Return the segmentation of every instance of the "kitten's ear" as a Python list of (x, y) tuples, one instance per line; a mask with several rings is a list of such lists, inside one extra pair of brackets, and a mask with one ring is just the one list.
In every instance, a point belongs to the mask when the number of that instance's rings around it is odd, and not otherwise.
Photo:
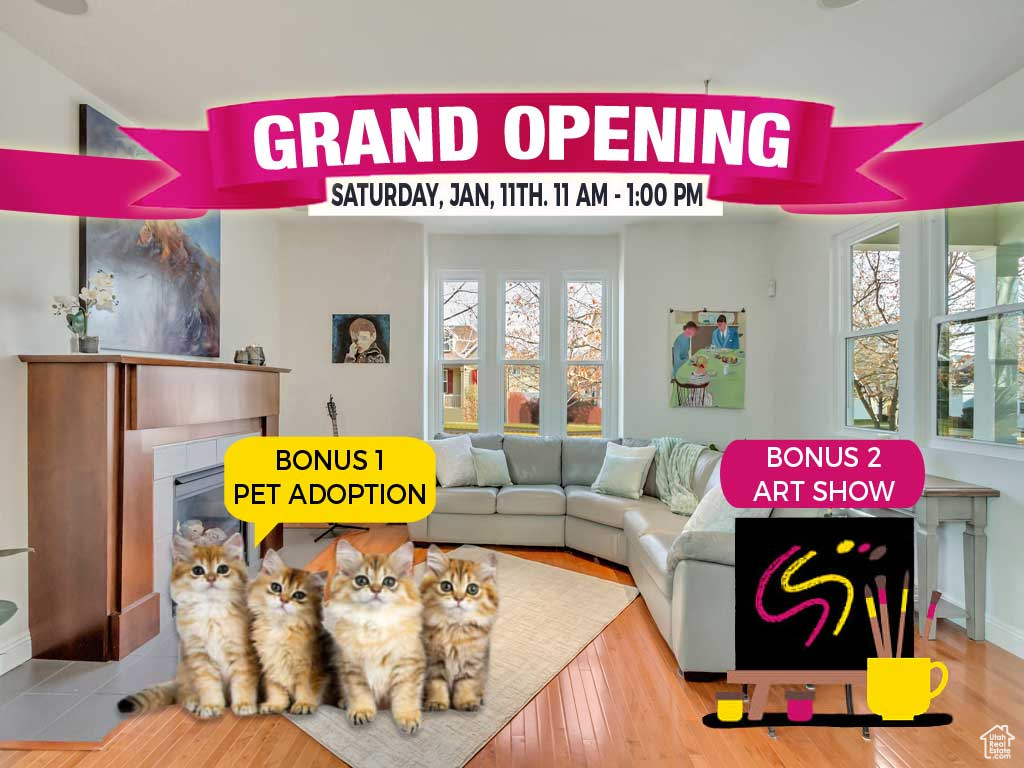
[(429, 570), (439, 577), (445, 573), (448, 567), (448, 559), (437, 545), (431, 544), (428, 550), (426, 563)]
[(405, 543), (389, 555), (389, 562), (392, 567), (400, 577), (406, 577), (411, 575), (413, 566), (414, 549), (414, 545), (411, 541)]
[(244, 541), (240, 533), (237, 532), (228, 537), (221, 545), (228, 557), (233, 559), (242, 560), (244, 556)]
[(261, 571), (265, 574), (271, 574), (287, 567), (280, 555), (274, 549), (268, 549), (262, 560)]
[(481, 581), (496, 581), (497, 558), (495, 553), (490, 552), (478, 561), (476, 565), (477, 572)]
[(174, 534), (172, 542), (172, 559), (176, 562), (184, 562), (192, 559), (194, 547), (193, 542), (180, 535)]
[(336, 546), (336, 564), (338, 569), (346, 575), (351, 576), (356, 574), (361, 566), (363, 561), (363, 554), (352, 546), (348, 541), (341, 539)]
[(322, 592), (326, 586), (328, 575), (328, 571), (320, 571), (310, 574), (309, 580), (311, 584)]

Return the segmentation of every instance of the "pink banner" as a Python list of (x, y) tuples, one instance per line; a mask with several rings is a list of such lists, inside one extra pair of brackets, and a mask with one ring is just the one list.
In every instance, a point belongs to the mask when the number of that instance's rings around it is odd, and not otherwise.
[(916, 128), (917, 124), (858, 127), (832, 127), (833, 107), (819, 103), (757, 97), (621, 93), (479, 94), (342, 96), (258, 102), (209, 109), (207, 131), (184, 131), (135, 128), (122, 129), (160, 160), (123, 160), (0, 149), (0, 209), (117, 218), (182, 218), (199, 215), (206, 209), (276, 208), (321, 202), (325, 197), (325, 179), (332, 177), (413, 174), (551, 173), (706, 174), (711, 177), (709, 196), (724, 201), (783, 206), (790, 211), (813, 213), (860, 213), (930, 209), (1024, 200), (1024, 141), (901, 152), (886, 150)]

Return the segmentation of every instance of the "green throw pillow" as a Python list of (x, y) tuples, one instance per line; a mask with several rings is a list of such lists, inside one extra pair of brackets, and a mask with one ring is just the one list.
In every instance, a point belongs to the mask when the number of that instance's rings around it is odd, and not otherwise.
[(473, 447), (471, 451), (474, 465), (476, 471), (477, 487), (502, 487), (512, 485), (506, 458), (503, 450), (490, 450)]

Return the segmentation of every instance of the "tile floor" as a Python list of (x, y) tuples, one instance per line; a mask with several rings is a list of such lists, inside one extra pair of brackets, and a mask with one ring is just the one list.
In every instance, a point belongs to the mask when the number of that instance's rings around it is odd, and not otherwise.
[[(110, 662), (63, 661), (34, 659), (0, 676), (0, 741), (29, 740), (33, 741), (88, 742), (101, 741), (122, 719), (116, 708), (117, 701), (125, 695), (173, 677), (176, 669), (178, 648), (174, 627), (166, 627), (160, 634), (121, 661)], [(329, 544), (329, 539), (312, 542), (321, 529), (287, 529), (281, 555), (290, 563), (300, 565), (309, 561)]]

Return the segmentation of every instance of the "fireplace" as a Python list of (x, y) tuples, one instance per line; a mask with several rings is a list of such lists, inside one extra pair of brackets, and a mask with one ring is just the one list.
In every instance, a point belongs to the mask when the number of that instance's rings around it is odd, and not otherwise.
[(259, 563), (258, 549), (254, 544), (250, 525), (231, 516), (223, 503), (224, 475), (223, 464), (196, 471), (178, 475), (174, 479), (173, 531), (184, 535), (187, 529), (201, 534), (200, 543), (219, 543), (235, 533), (241, 533), (244, 543), (244, 559), (250, 568), (257, 567)]

